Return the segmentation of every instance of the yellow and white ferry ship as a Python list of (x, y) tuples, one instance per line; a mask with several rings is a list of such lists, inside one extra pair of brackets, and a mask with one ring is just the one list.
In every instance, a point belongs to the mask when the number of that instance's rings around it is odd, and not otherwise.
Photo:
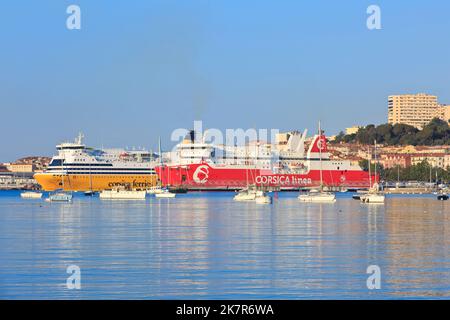
[(74, 142), (68, 142), (62, 143), (56, 146), (58, 154), (53, 157), (47, 168), (44, 172), (35, 174), (34, 177), (45, 191), (52, 191), (58, 189), (63, 189), (69, 191), (99, 191), (121, 187), (127, 189), (144, 190), (149, 189), (157, 184), (158, 177), (154, 169), (157, 162), (153, 154), (145, 150), (134, 151), (130, 151), (123, 149), (96, 149), (85, 146), (82, 141), (83, 137), (81, 132)]

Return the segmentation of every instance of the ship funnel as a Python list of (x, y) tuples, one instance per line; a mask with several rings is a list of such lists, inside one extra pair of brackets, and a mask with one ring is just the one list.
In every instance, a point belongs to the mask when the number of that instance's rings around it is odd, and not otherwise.
[(194, 130), (189, 130), (189, 131), (185, 136), (183, 140), (183, 143), (194, 143), (195, 141), (195, 139), (196, 135)]
[(315, 135), (312, 141), (308, 151), (308, 157), (315, 157), (321, 154), (322, 158), (329, 158), (328, 150), (327, 145), (327, 140), (324, 134), (318, 134), (316, 135)]

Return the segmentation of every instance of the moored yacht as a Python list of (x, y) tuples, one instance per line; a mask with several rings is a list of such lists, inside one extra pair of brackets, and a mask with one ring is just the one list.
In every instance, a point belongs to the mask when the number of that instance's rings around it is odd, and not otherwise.
[(176, 193), (171, 192), (168, 188), (162, 188), (160, 193), (155, 193), (155, 197), (158, 198), (174, 198), (176, 197)]
[(236, 201), (254, 201), (256, 198), (256, 188), (253, 186), (248, 186), (248, 187), (238, 191), (236, 195), (235, 195), (233, 199)]
[(144, 200), (146, 196), (146, 191), (144, 190), (126, 190), (118, 188), (117, 189), (109, 190), (105, 190), (101, 191), (99, 195), (100, 199), (104, 199), (115, 200), (113, 199), (122, 200)]
[(381, 203), (381, 204), (385, 202), (385, 195), (381, 193), (377, 192), (369, 192), (360, 196), (360, 201), (363, 203)]
[(256, 193), (255, 198), (255, 202), (259, 204), (271, 204), (272, 202), (272, 197), (266, 192), (261, 190), (257, 190)]
[(301, 193), (297, 198), (302, 202), (324, 202), (331, 203), (336, 201), (336, 197), (334, 193), (324, 191), (323, 177), (322, 158), (322, 151), (326, 143), (326, 139), (323, 135), (320, 125), (320, 121), (319, 123), (318, 135), (320, 140), (317, 143), (318, 154), (319, 160), (319, 169), (320, 183), (319, 190), (313, 189), (306, 193)]
[(51, 202), (71, 202), (73, 197), (72, 193), (71, 192), (67, 192), (63, 190), (57, 190), (54, 192), (49, 194), (49, 196), (46, 200), (46, 201)]
[(28, 199), (38, 199), (42, 198), (42, 193), (38, 192), (33, 192), (29, 191), (27, 192), (23, 192), (20, 194), (21, 198)]
[(369, 179), (370, 177), (369, 183), (371, 186), (368, 192), (360, 196), (360, 200), (362, 203), (379, 204), (383, 204), (385, 201), (385, 197), (384, 193), (380, 191), (379, 185), (377, 180), (377, 168), (376, 145), (376, 140), (374, 144), (375, 146), (375, 182), (372, 186), (371, 173), (370, 175), (371, 169), (371, 157), (372, 159), (370, 148), (370, 146), (368, 150), (368, 159)]
[(334, 193), (321, 191), (312, 189), (314, 190), (310, 190), (308, 193), (300, 194), (297, 198), (302, 202), (308, 202), (321, 203), (323, 202), (328, 203), (332, 203), (336, 201), (336, 197)]

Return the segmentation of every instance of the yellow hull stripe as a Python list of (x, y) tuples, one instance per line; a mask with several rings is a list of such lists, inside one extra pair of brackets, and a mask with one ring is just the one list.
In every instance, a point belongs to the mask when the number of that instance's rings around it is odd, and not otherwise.
[(100, 174), (92, 175), (66, 175), (63, 177), (60, 175), (54, 175), (46, 173), (36, 174), (34, 177), (41, 186), (44, 191), (53, 191), (57, 189), (63, 189), (69, 191), (101, 191), (106, 189), (110, 189), (121, 186), (134, 189), (147, 189), (157, 185), (158, 181), (158, 177), (156, 174), (152, 175), (98, 175)]

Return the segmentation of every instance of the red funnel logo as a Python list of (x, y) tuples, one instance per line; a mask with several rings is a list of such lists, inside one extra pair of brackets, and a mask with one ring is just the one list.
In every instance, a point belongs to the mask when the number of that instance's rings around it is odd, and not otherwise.
[(311, 147), (311, 152), (327, 152), (327, 147), (326, 140), (325, 136), (319, 136), (315, 139), (312, 149)]
[(201, 184), (202, 184), (206, 183), (209, 177), (209, 170), (208, 166), (204, 165), (202, 165), (198, 167), (197, 168), (193, 174), (193, 179), (196, 183)]

